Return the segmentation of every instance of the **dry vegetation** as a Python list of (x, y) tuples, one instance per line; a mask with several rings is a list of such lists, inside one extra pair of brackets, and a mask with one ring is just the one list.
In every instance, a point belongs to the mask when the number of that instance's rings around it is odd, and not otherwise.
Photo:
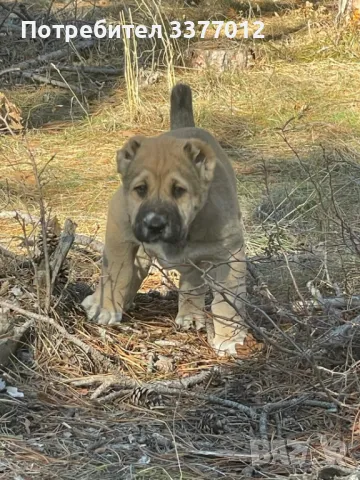
[[(214, 0), (194, 2), (166, 1), (140, 0), (135, 4), (110, 1), (24, 2), (28, 16), (94, 22), (104, 17), (116, 23), (122, 14), (138, 23), (167, 23), (169, 19), (223, 19), (228, 20), (263, 19), (266, 39), (237, 42), (252, 54), (247, 70), (226, 72), (185, 68), (187, 44), (182, 40), (140, 41), (104, 40), (84, 49), (73, 48), (52, 67), (47, 62), (36, 74), (61, 82), (59, 87), (5, 69), (64, 47), (61, 41), (21, 41), (10, 2), (0, 2), (0, 96), (0, 141), (0, 316), (15, 321), (12, 331), (0, 333), (0, 341), (30, 328), (17, 355), (0, 376), (25, 394), (19, 399), (0, 391), (0, 479), (103, 479), (285, 478), (360, 478), (356, 470), (360, 460), (359, 383), (360, 232), (359, 228), (360, 172), (359, 33), (356, 25), (333, 25), (337, 10), (332, 3)], [(100, 256), (96, 249), (82, 246), (78, 236), (70, 252), (66, 284), (55, 285), (49, 306), (41, 302), (41, 290), (32, 283), (38, 269), (33, 250), (46, 217), (56, 215), (61, 226), (68, 217), (77, 224), (76, 232), (103, 241), (108, 199), (120, 181), (115, 171), (114, 152), (132, 134), (156, 134), (168, 129), (169, 89), (178, 79), (192, 85), (197, 125), (213, 131), (229, 154), (238, 177), (239, 197), (246, 221), (250, 274), (248, 320), (253, 332), (237, 359), (217, 359), (202, 334), (176, 332), (174, 324), (176, 309), (176, 277), (172, 278), (173, 290), (162, 296), (161, 274), (155, 272), (146, 281), (127, 320), (116, 330), (87, 324), (77, 301), (98, 281)], [(258, 439), (272, 448), (272, 457), (258, 458)], [(228, 48), (230, 41), (205, 39), (206, 48)], [(290, 453), (303, 441), (307, 454), (300, 460)], [(79, 66), (101, 68), (94, 71), (65, 68)], [(4, 116), (12, 121), (1, 129)], [(110, 74), (102, 67), (116, 69)], [(20, 110), (23, 119), (19, 133)]]

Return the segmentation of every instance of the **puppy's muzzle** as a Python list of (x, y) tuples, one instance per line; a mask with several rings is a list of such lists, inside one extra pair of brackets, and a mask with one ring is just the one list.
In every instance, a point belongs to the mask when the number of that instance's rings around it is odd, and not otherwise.
[(140, 209), (137, 215), (134, 228), (134, 233), (136, 237), (140, 242), (149, 243), (154, 243), (160, 241), (171, 243), (176, 243), (182, 240), (182, 224), (180, 216), (176, 209), (172, 206), (164, 206), (156, 208), (148, 207), (145, 206)]

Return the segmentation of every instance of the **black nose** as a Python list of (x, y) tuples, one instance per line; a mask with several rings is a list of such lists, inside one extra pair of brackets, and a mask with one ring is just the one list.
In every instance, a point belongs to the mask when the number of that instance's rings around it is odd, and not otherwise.
[(151, 233), (156, 234), (160, 234), (164, 230), (167, 225), (167, 220), (165, 216), (161, 214), (156, 214), (152, 212), (148, 214), (147, 214), (143, 220), (144, 223)]

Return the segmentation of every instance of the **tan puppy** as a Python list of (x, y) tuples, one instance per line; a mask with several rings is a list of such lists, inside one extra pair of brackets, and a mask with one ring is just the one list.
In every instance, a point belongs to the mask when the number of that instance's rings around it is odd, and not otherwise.
[[(213, 346), (219, 354), (236, 354), (235, 344), (243, 344), (247, 330), (241, 316), (244, 306), (246, 268), (242, 220), (238, 202), (235, 175), (230, 162), (217, 141), (207, 131), (194, 127), (191, 89), (185, 85), (179, 84), (173, 88), (171, 96), (171, 131), (153, 138), (138, 136), (131, 138), (117, 154), (118, 171), (122, 177), (122, 185), (115, 193), (111, 200), (108, 215), (102, 275), (100, 283), (95, 293), (84, 300), (82, 304), (86, 311), (88, 318), (102, 324), (110, 324), (121, 321), (123, 312), (128, 308), (147, 273), (153, 257), (164, 268), (175, 268), (181, 275), (178, 314), (176, 318), (177, 325), (186, 329), (194, 325), (199, 329), (205, 325), (204, 307), (207, 278), (211, 278), (215, 292), (212, 310), (214, 317), (214, 333)], [(227, 296), (229, 302), (225, 301), (223, 294)]]

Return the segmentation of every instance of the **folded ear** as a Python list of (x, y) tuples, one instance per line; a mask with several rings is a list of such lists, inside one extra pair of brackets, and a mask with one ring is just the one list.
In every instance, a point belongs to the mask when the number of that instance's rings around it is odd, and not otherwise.
[(188, 156), (195, 166), (199, 171), (200, 175), (204, 180), (205, 182), (209, 182), (212, 180), (216, 164), (216, 157), (215, 153), (209, 144), (200, 140), (196, 139), (190, 139), (185, 143), (184, 148), (184, 153)]
[(135, 157), (137, 152), (145, 138), (144, 136), (135, 136), (130, 139), (117, 153), (116, 157), (117, 167), (118, 172), (123, 176), (126, 172), (128, 167)]

